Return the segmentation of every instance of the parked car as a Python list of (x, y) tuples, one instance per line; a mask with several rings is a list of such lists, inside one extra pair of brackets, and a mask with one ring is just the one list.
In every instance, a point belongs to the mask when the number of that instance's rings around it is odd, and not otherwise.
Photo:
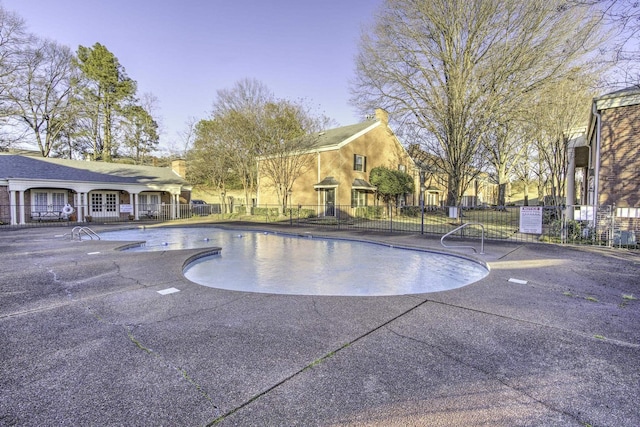
[(197, 215), (203, 216), (204, 215), (210, 215), (211, 211), (211, 206), (206, 203), (205, 201), (197, 199), (194, 199), (190, 201), (191, 209), (192, 214)]

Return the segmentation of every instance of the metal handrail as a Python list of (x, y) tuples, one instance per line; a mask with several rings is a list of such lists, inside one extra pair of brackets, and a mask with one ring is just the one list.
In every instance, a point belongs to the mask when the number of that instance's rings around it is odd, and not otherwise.
[(442, 236), (441, 241), (441, 245), (446, 248), (468, 248), (472, 249), (477, 254), (477, 250), (472, 246), (461, 245), (455, 246), (448, 246), (444, 244), (444, 239), (457, 231), (470, 225), (478, 225), (482, 228), (481, 239), (481, 243), (480, 254), (484, 254), (484, 228), (483, 224), (475, 222), (468, 222), (470, 223), (465, 223), (454, 229)]
[(82, 234), (84, 234), (88, 236), (93, 241), (94, 237), (98, 240), (100, 240), (100, 236), (93, 230), (89, 227), (85, 226), (75, 226), (72, 230), (71, 235), (71, 239), (73, 240), (77, 239), (78, 240), (82, 240)]

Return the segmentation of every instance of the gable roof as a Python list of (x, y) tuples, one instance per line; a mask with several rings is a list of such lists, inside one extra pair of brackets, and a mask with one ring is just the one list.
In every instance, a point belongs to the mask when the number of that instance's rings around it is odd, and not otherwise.
[(375, 119), (377, 120), (370, 120), (360, 123), (344, 126), (323, 131), (313, 136), (318, 138), (315, 144), (315, 148), (322, 151), (325, 150), (337, 149), (345, 145), (374, 128), (380, 125), (382, 121)]
[(187, 185), (187, 182), (169, 168), (86, 161), (46, 158), (0, 153), (0, 180), (18, 179), (41, 180), (51, 180), (77, 182), (94, 182), (118, 184), (167, 185)]

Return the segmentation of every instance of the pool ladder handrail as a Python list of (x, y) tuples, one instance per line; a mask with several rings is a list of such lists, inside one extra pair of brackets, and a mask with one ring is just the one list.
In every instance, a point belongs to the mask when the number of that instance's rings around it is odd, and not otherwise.
[(74, 240), (82, 240), (82, 234), (88, 235), (91, 240), (95, 239), (100, 240), (100, 236), (93, 230), (89, 227), (85, 226), (75, 226), (72, 230), (71, 235), (71, 239)]
[(484, 228), (483, 224), (476, 222), (469, 222), (461, 225), (442, 236), (441, 241), (441, 245), (446, 248), (468, 248), (473, 249), (474, 253), (478, 253), (474, 246), (461, 245), (453, 246), (448, 246), (444, 244), (444, 239), (455, 232), (464, 228), (470, 225), (478, 225), (482, 228), (481, 237), (481, 241), (480, 254), (484, 254)]

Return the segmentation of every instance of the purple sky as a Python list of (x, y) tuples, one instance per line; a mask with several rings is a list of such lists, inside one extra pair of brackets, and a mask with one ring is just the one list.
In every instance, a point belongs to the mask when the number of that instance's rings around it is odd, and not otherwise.
[(354, 72), (354, 61), (361, 28), (372, 23), (375, 15), (383, 0), (98, 0), (0, 0), (6, 10), (15, 12), (25, 20), (29, 31), (43, 38), (49, 38), (68, 46), (75, 52), (79, 45), (90, 46), (97, 42), (104, 44), (119, 60), (130, 77), (138, 82), (138, 95), (149, 92), (158, 97), (158, 116), (164, 128), (160, 143), (165, 147), (180, 140), (178, 133), (183, 131), (188, 117), (208, 118), (217, 90), (231, 87), (242, 78), (254, 78), (262, 82), (280, 98), (296, 99), (303, 98), (318, 112), (333, 118), (342, 126), (363, 120), (348, 103), (349, 95), (348, 83)]

